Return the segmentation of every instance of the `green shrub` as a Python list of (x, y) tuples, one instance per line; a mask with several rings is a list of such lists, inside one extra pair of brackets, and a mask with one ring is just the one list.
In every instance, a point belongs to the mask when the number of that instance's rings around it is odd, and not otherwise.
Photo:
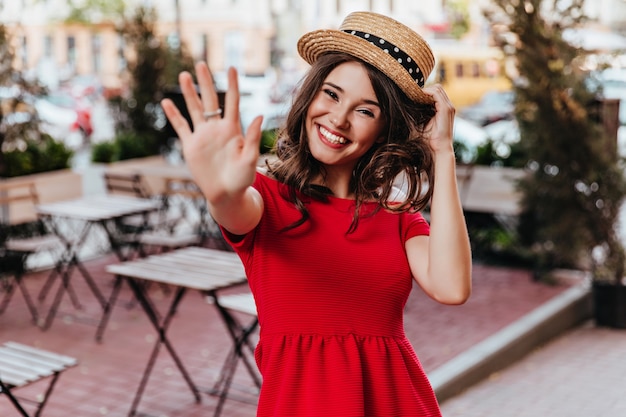
[(26, 142), (26, 148), (22, 150), (17, 149), (3, 153), (6, 166), (6, 177), (12, 177), (32, 174), (69, 168), (74, 152), (68, 148), (61, 142), (56, 141), (48, 135), (43, 135), (41, 141), (30, 140)]
[(262, 154), (272, 152), (277, 139), (278, 131), (277, 129), (272, 129), (268, 130), (263, 130), (262, 133), (260, 148), (260, 153)]
[(515, 227), (516, 220), (514, 217), (496, 216), (490, 213), (466, 212), (465, 214), (472, 251), (472, 255), (475, 260), (482, 263), (513, 265), (525, 267), (531, 267), (533, 263), (532, 255), (519, 242)]
[(116, 140), (119, 153), (117, 159), (122, 160), (151, 156), (159, 153), (158, 145), (155, 144), (147, 138), (141, 136), (134, 132), (123, 132), (117, 135)]
[(523, 147), (523, 143), (519, 142), (511, 144), (502, 144), (496, 145), (493, 140), (488, 140), (487, 142), (477, 147), (475, 158), (473, 162), (478, 165), (493, 166), (500, 166), (517, 168), (521, 168), (525, 167), (528, 160), (528, 156), (526, 151)]
[(105, 141), (107, 142), (102, 142), (92, 145), (92, 151), (91, 158), (92, 162), (99, 163), (108, 163), (113, 162), (119, 153), (117, 147), (116, 142), (112, 141)]
[(113, 141), (98, 143), (92, 147), (91, 161), (95, 162), (106, 163), (130, 159), (157, 155), (161, 153), (161, 148), (157, 140), (145, 137), (134, 132), (122, 132), (117, 134)]

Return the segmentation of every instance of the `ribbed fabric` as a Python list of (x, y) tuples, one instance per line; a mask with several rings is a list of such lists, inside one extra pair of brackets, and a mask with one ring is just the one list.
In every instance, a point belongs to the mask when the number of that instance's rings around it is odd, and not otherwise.
[(361, 218), (357, 232), (345, 235), (352, 219), (353, 201), (333, 197), (328, 204), (312, 201), (306, 204), (312, 218), (301, 227), (285, 232), (279, 231), (300, 217), (296, 209), (280, 196), (281, 183), (258, 173), (255, 186), (263, 196), (265, 207), (264, 216), (256, 229), (244, 237), (225, 235), (242, 259), (256, 300), (260, 326), (260, 340), (256, 350), (256, 360), (263, 377), (257, 415), (261, 417), (437, 417), (441, 416), (432, 388), (404, 332), (403, 309), (413, 285), (403, 243), (410, 237), (429, 233), (429, 226), (420, 214), (394, 214), (381, 211), (374, 216)]

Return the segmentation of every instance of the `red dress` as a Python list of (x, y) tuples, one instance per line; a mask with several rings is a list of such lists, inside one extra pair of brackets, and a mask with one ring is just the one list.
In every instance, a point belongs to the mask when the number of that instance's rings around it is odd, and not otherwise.
[(424, 417), (441, 416), (438, 404), (430, 384), (404, 332), (403, 310), (412, 286), (412, 279), (404, 248), (404, 241), (412, 236), (429, 234), (429, 226), (420, 214), (394, 214), (381, 210), (374, 216), (361, 218), (356, 232), (345, 235), (352, 219), (353, 201), (331, 197), (329, 203), (306, 201), (311, 218), (301, 226), (286, 232), (280, 230), (300, 218), (300, 213), (280, 195), (285, 185), (258, 173), (254, 186), (263, 196), (265, 208), (260, 224), (245, 236), (225, 236), (242, 259), (257, 305), (261, 336), (254, 356), (263, 378), (257, 417)]

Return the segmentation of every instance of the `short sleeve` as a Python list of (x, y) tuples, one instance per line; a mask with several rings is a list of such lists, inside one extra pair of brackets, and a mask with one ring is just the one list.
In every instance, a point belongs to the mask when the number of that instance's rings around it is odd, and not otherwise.
[[(220, 225), (219, 226), (224, 238), (227, 243), (239, 252), (250, 251), (253, 246), (256, 229), (254, 229), (250, 232), (244, 235), (236, 235), (229, 232)], [(259, 191), (264, 201), (266, 201), (269, 192), (268, 188), (267, 179), (263, 174), (257, 171), (255, 180), (252, 186)]]
[(405, 213), (401, 214), (401, 231), (404, 242), (413, 237), (423, 235), (428, 236), (430, 232), (430, 228), (429, 224), (420, 212), (416, 213)]

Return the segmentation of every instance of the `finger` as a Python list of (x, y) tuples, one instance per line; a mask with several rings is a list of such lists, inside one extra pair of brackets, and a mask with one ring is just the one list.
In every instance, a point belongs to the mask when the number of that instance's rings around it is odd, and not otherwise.
[(218, 97), (216, 92), (213, 78), (210, 70), (208, 66), (205, 62), (199, 62), (196, 66), (196, 72), (200, 89), (201, 99), (203, 111), (209, 112), (217, 110), (219, 107)]
[(262, 138), (261, 129), (263, 120), (263, 116), (257, 116), (250, 124), (246, 132), (243, 153), (245, 158), (249, 160), (254, 160), (258, 159), (260, 148), (261, 136)]
[(424, 89), (429, 91), (435, 100), (435, 106), (444, 106), (448, 108), (453, 112), (455, 111), (454, 106), (442, 85), (440, 84), (435, 84)]
[(232, 122), (236, 123), (240, 123), (239, 116), (239, 98), (240, 96), (238, 84), (238, 77), (237, 72), (232, 66), (228, 70), (228, 88), (226, 93), (225, 102), (225, 113), (224, 118), (228, 118)]
[(196, 89), (192, 76), (189, 72), (183, 71), (179, 76), (179, 82), (188, 111), (194, 127), (196, 126), (204, 120), (203, 115), (204, 110), (203, 109), (202, 103)]
[(445, 102), (446, 106), (450, 108), (453, 114), (455, 111), (455, 109), (454, 105), (450, 99), (448, 95), (442, 86), (439, 85), (439, 86), (438, 90), (442, 101)]
[(161, 104), (162, 108), (167, 118), (178, 136), (182, 140), (186, 137), (191, 135), (192, 133), (191, 129), (187, 121), (180, 112), (174, 103), (169, 99), (162, 99)]

